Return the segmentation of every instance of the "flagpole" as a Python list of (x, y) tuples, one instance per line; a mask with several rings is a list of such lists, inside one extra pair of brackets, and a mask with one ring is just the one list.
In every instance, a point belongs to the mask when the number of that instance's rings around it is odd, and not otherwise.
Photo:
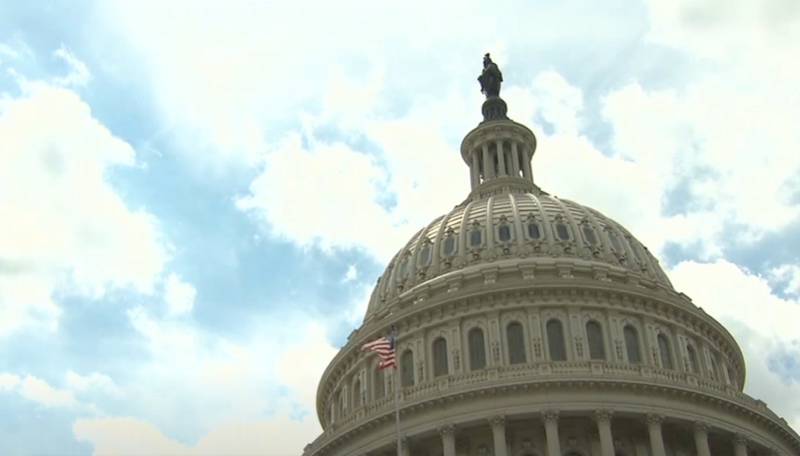
[(395, 419), (395, 423), (397, 450), (397, 456), (402, 456), (400, 426), (400, 411), (399, 407), (400, 385), (400, 376), (399, 361), (397, 358), (397, 331), (396, 326), (392, 325), (391, 330), (392, 343), (395, 356), (395, 363), (393, 367), (395, 380), (394, 385)]
[(402, 456), (401, 444), (400, 425), (399, 392), (400, 384), (400, 380), (399, 369), (397, 365), (394, 366), (395, 376), (395, 395), (394, 399), (395, 403), (395, 426), (396, 430), (397, 450), (397, 456)]

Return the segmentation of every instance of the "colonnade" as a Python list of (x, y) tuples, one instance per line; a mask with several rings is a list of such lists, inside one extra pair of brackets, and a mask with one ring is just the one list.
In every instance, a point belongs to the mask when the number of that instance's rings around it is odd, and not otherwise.
[[(531, 157), (531, 152), (528, 147), (513, 140), (501, 139), (494, 139), (482, 143), (479, 148), (472, 149), (470, 166), (471, 174), (471, 183), (473, 189), (482, 183), (498, 177), (520, 177), (532, 182)], [(510, 148), (504, 146), (510, 142)], [(507, 159), (511, 163), (506, 163)]]
[[(612, 429), (613, 412), (609, 410), (595, 410), (592, 417), (596, 427), (597, 436), (599, 440), (600, 456), (617, 456)], [(541, 418), (545, 429), (546, 452), (543, 456), (562, 456), (561, 440), (559, 434), (559, 412), (555, 410), (542, 411)], [(649, 414), (645, 416), (649, 437), (650, 456), (666, 456), (665, 444), (662, 429), (664, 417), (656, 414)], [(506, 418), (502, 416), (492, 416), (487, 419), (487, 423), (491, 429), (493, 444), (493, 456), (511, 456), (506, 439)], [(694, 445), (697, 456), (711, 456), (709, 441), (709, 433), (710, 429), (707, 424), (698, 421), (692, 424)], [(458, 427), (452, 424), (447, 424), (438, 428), (438, 433), (441, 439), (442, 452), (443, 456), (456, 456), (456, 438)], [(731, 432), (734, 451), (734, 456), (748, 456), (749, 441), (744, 435)], [(401, 441), (401, 456), (411, 456), (411, 447), (409, 438), (405, 437)], [(778, 451), (772, 450), (771, 455), (779, 455)]]

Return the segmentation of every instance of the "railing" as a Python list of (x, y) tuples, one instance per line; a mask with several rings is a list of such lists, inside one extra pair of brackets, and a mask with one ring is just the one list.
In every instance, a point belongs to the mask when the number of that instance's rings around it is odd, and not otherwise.
[[(568, 379), (573, 380), (626, 380), (659, 385), (686, 387), (720, 396), (746, 407), (754, 409), (776, 421), (786, 423), (783, 419), (770, 410), (763, 401), (755, 399), (726, 384), (708, 379), (698, 377), (694, 374), (650, 366), (596, 361), (585, 362), (551, 362), (492, 367), (439, 377), (402, 389), (400, 393), (400, 407), (440, 397), (444, 395), (477, 390), (477, 386), (491, 387), (502, 386), (535, 379), (548, 380)], [(338, 434), (340, 430), (353, 428), (366, 423), (382, 415), (391, 414), (394, 409), (394, 394), (392, 390), (386, 390), (386, 396), (353, 409), (347, 410), (345, 416), (337, 417), (317, 440), (308, 447), (310, 451), (324, 445)]]

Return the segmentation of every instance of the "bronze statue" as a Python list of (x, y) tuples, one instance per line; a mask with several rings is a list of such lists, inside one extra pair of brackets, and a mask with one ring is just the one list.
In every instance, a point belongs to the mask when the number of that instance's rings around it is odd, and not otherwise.
[(500, 88), (502, 80), (502, 74), (498, 67), (491, 59), (489, 53), (486, 53), (483, 59), (483, 70), (478, 79), (481, 85), (481, 91), (485, 94), (487, 98), (494, 97), (499, 97)]

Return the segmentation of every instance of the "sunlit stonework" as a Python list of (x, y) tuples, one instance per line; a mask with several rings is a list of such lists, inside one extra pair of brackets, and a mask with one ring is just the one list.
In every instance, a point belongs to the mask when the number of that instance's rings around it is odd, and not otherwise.
[(682, 293), (676, 291), (652, 254), (623, 227), (594, 209), (550, 195), (535, 185), (531, 165), (537, 139), (528, 128), (507, 118), (505, 103), (498, 97), (501, 75), (485, 94), (484, 121), (464, 137), (460, 154), (468, 167), (472, 191), (462, 203), (424, 227), (395, 255), (376, 285), (362, 326), (355, 331), (322, 375), (317, 394), (317, 412), (324, 431), (303, 453), (308, 456), (395, 455), (394, 377), (376, 370), (376, 359), (358, 348), (364, 343), (386, 334), (393, 324), (398, 328), (399, 393), (401, 454), (419, 456), (533, 456), (800, 455), (800, 437), (762, 402), (743, 393), (745, 365), (741, 351), (729, 332)]

